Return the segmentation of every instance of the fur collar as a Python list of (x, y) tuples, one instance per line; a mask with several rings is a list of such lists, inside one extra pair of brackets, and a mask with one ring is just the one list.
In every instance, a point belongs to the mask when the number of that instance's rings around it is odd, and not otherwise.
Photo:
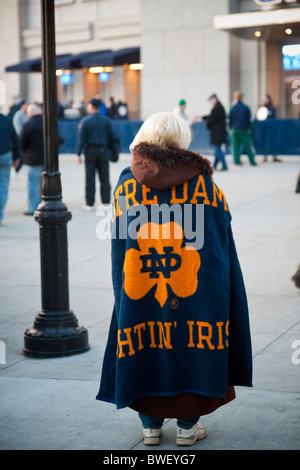
[(133, 160), (131, 166), (131, 170), (134, 176), (141, 184), (161, 190), (180, 185), (200, 174), (206, 174), (212, 177), (213, 169), (209, 160), (191, 151), (173, 147), (169, 148), (163, 148), (146, 142), (138, 145), (133, 149)]
[(145, 142), (143, 142), (135, 146), (132, 153), (135, 158), (139, 158), (151, 160), (164, 167), (173, 167), (180, 166), (184, 163), (193, 168), (199, 170), (199, 173), (206, 174), (212, 176), (214, 170), (209, 160), (192, 151), (173, 147), (163, 148), (153, 144)]

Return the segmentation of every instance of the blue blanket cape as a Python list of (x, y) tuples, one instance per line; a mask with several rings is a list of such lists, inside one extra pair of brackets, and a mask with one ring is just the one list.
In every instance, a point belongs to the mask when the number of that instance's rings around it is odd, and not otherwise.
[[(112, 231), (111, 247), (113, 288), (115, 301), (103, 363), (98, 399), (115, 404), (117, 408), (127, 407), (139, 396), (168, 396), (183, 393), (193, 393), (209, 396), (224, 396), (228, 385), (252, 386), (252, 359), (248, 309), (245, 289), (231, 228), (231, 215), (223, 192), (209, 175), (199, 175), (180, 186), (164, 190), (157, 190), (140, 184), (134, 177), (130, 168), (126, 168), (121, 174), (113, 196)], [(193, 227), (194, 233), (203, 233), (205, 242), (192, 244), (192, 232), (185, 229), (184, 218), (190, 223), (184, 209), (187, 204), (194, 210), (200, 205), (205, 213), (197, 212), (199, 224)], [(181, 208), (182, 222), (170, 211), (170, 221), (165, 222), (160, 214), (154, 217), (154, 207), (163, 207)], [(134, 226), (139, 235), (135, 237), (124, 235), (124, 228), (132, 231)], [(139, 208), (140, 212), (133, 215), (131, 211)], [(171, 230), (169, 236), (165, 236), (167, 228)], [(144, 214), (139, 219), (137, 214)]]

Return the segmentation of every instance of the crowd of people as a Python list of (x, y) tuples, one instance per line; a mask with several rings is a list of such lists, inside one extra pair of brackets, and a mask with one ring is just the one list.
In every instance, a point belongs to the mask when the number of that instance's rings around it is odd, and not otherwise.
[[(195, 116), (192, 120), (186, 113), (187, 102), (183, 98), (179, 101), (178, 105), (174, 110), (175, 114), (185, 120), (189, 125), (193, 125), (197, 121), (206, 120), (206, 126), (210, 133), (210, 142), (214, 149), (214, 161), (213, 165), (215, 170), (221, 163), (221, 171), (227, 171), (228, 169), (224, 148), (230, 141), (232, 150), (233, 160), (235, 165), (241, 165), (241, 152), (245, 153), (248, 157), (251, 165), (256, 167), (256, 164), (251, 135), (253, 123), (250, 107), (243, 102), (243, 94), (239, 91), (233, 92), (233, 102), (227, 114), (217, 95), (214, 92), (208, 99), (211, 106), (211, 110), (210, 114), (202, 116)], [(269, 94), (265, 94), (262, 99), (262, 105), (259, 109), (260, 113), (259, 119), (267, 119), (276, 117), (276, 111)], [(282, 161), (274, 154), (273, 161), (276, 162)], [(269, 156), (265, 155), (262, 162), (267, 162)]]
[(36, 103), (31, 103), (26, 100), (18, 99), (12, 105), (7, 116), (0, 114), (0, 133), (1, 137), (0, 152), (0, 180), (1, 184), (0, 223), (3, 218), (3, 212), (7, 201), (10, 176), (10, 167), (13, 166), (17, 173), (24, 166), (27, 173), (27, 209), (23, 214), (32, 216), (37, 209), (41, 199), (41, 177), (44, 167), (43, 120), (42, 104)]
[[(7, 116), (0, 113), (0, 224), (3, 218), (3, 211), (7, 201), (11, 166), (18, 172), (24, 164), (27, 171), (27, 209), (23, 215), (33, 215), (39, 205), (41, 197), (40, 184), (43, 167), (43, 129), (42, 104), (31, 103), (21, 98), (17, 98), (10, 108)], [(85, 182), (85, 210), (93, 210), (95, 198), (95, 177), (98, 172), (100, 184), (100, 196), (103, 204), (110, 203), (109, 161), (115, 161), (119, 151), (120, 143), (110, 120), (117, 119), (128, 119), (128, 109), (127, 104), (121, 101), (116, 102), (111, 96), (107, 106), (99, 96), (95, 96), (86, 106), (82, 101), (76, 108), (72, 100), (64, 105), (58, 103), (58, 118), (67, 116), (66, 111), (76, 110), (76, 117), (82, 118), (78, 127), (77, 144), (78, 163), (82, 162), (81, 155), (84, 154), (86, 184)], [(253, 121), (250, 109), (243, 101), (243, 94), (236, 90), (233, 97), (233, 102), (227, 115), (225, 110), (217, 95), (213, 94), (208, 98), (211, 106), (210, 114), (190, 119), (186, 112), (187, 101), (183, 99), (179, 101), (178, 106), (173, 112), (191, 126), (199, 120), (204, 120), (210, 135), (210, 142), (214, 149), (214, 161), (213, 166), (216, 170), (220, 164), (222, 171), (227, 171), (225, 148), (229, 141), (229, 133), (232, 147), (233, 160), (236, 165), (241, 165), (241, 152), (248, 154), (250, 165), (256, 165), (251, 138), (251, 129)], [(270, 95), (265, 94), (262, 103), (265, 115), (264, 119), (277, 117)], [(273, 161), (281, 161), (274, 154)], [(267, 161), (266, 155), (263, 161)]]
[[(93, 98), (99, 100), (100, 103), (99, 112), (100, 115), (106, 116), (112, 119), (129, 119), (128, 108), (127, 103), (121, 100), (115, 101), (114, 97), (109, 97), (109, 102), (107, 105), (98, 94)], [(58, 118), (61, 119), (76, 118), (80, 118), (85, 117), (88, 113), (88, 102), (87, 105), (82, 101), (77, 105), (74, 104), (73, 100), (70, 100), (65, 103), (58, 102)]]
[[(36, 103), (31, 103), (24, 99), (16, 98), (10, 107), (8, 115), (0, 114), (0, 224), (2, 221), (8, 197), (11, 167), (18, 173), (23, 166), (27, 173), (27, 209), (23, 215), (33, 216), (41, 201), (41, 176), (44, 169), (44, 149), (42, 104)], [(82, 162), (81, 155), (84, 154), (86, 185), (85, 183), (86, 210), (92, 210), (95, 198), (95, 175), (97, 170), (99, 175), (101, 196), (102, 202), (107, 205), (110, 201), (109, 162), (118, 159), (119, 141), (112, 124), (112, 118), (128, 118), (128, 111), (125, 103), (115, 103), (112, 97), (108, 108), (99, 97), (94, 97), (86, 106), (82, 105), (81, 118), (78, 128), (78, 163)], [(69, 102), (67, 106), (62, 106), (59, 102), (57, 110), (59, 119), (63, 110), (70, 109), (73, 104)], [(64, 141), (59, 135), (59, 145)]]

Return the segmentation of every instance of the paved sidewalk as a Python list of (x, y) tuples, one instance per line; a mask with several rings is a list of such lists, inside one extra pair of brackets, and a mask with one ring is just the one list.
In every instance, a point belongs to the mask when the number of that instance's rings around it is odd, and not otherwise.
[[(0, 232), (1, 283), (0, 288), (0, 339), (6, 343), (6, 364), (0, 365), (0, 449), (9, 449), (138, 450), (146, 449), (142, 441), (140, 423), (136, 413), (130, 409), (118, 410), (112, 405), (94, 400), (98, 389), (102, 360), (113, 303), (113, 297), (110, 273), (110, 240), (99, 240), (96, 235), (96, 226), (100, 219), (96, 214), (83, 212), (84, 167), (77, 165), (75, 155), (64, 155), (59, 157), (62, 176), (63, 199), (72, 213), (72, 220), (68, 223), (70, 307), (76, 315), (80, 325), (86, 327), (89, 333), (90, 350), (83, 354), (62, 358), (38, 360), (25, 357), (22, 352), (24, 330), (32, 326), (34, 318), (40, 309), (39, 236), (38, 223), (22, 214), (26, 209), (26, 181), (24, 169), (17, 177), (12, 173), (9, 198)], [(216, 172), (214, 178), (226, 195), (233, 218), (233, 230), (248, 294), (253, 345), (254, 385), (252, 389), (236, 387), (237, 399), (201, 420), (207, 428), (207, 437), (193, 446), (192, 450), (300, 449), (300, 362), (300, 303), (300, 292), (291, 280), (300, 260), (300, 194), (295, 194), (300, 160), (296, 157), (283, 157), (284, 163), (262, 163), (258, 157), (258, 167), (250, 167), (245, 156), (242, 168), (235, 168), (228, 157), (230, 172)], [(188, 450), (175, 445), (176, 422), (166, 419), (161, 446), (155, 450)], [(130, 163), (130, 155), (122, 155), (119, 162), (111, 165), (111, 178), (114, 185), (122, 168)]]

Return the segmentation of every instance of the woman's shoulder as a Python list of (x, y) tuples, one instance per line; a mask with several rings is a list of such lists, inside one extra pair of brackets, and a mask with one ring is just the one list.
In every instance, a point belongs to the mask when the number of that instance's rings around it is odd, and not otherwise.
[(123, 182), (132, 177), (133, 177), (133, 175), (130, 166), (126, 167), (121, 171), (121, 172), (119, 176), (119, 181)]
[(128, 166), (123, 169), (120, 174), (116, 185), (115, 186), (115, 191), (121, 186), (123, 186), (125, 182), (131, 179), (135, 177), (134, 176), (131, 170), (130, 166)]

